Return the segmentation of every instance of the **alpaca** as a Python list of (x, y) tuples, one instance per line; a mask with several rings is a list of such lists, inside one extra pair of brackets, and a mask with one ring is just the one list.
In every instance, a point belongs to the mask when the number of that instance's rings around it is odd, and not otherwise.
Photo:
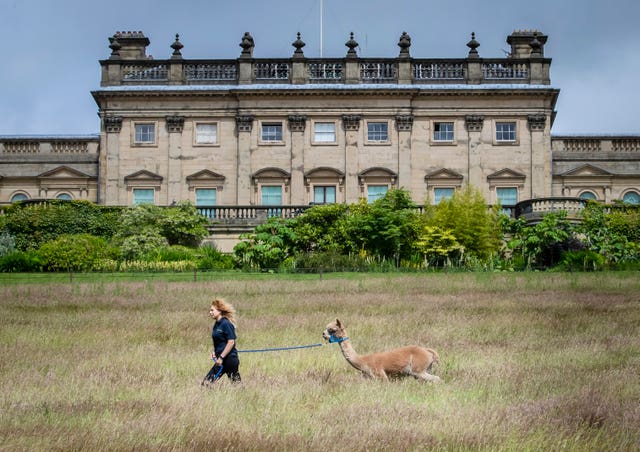
[(336, 319), (334, 323), (328, 324), (322, 335), (326, 341), (339, 343), (344, 357), (352, 366), (363, 373), (366, 377), (387, 380), (391, 377), (396, 377), (410, 375), (420, 380), (438, 382), (442, 380), (438, 377), (429, 373), (433, 364), (439, 361), (439, 357), (436, 351), (415, 345), (407, 346), (388, 351), (375, 353), (367, 355), (358, 355), (350, 343), (347, 332), (340, 320)]

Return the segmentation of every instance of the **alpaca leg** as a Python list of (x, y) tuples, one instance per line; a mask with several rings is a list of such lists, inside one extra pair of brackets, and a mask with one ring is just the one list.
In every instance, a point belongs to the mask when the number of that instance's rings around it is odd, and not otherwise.
[(441, 382), (441, 380), (438, 376), (432, 375), (425, 371), (419, 374), (414, 374), (415, 377), (423, 381)]

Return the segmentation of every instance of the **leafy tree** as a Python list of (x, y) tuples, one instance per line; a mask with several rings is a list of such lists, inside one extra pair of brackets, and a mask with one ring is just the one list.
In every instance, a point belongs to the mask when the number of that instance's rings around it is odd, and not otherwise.
[(249, 234), (245, 234), (240, 237), (243, 240), (234, 247), (234, 254), (240, 266), (244, 268), (277, 269), (288, 257), (292, 256), (293, 244), (295, 241), (295, 235), (291, 227), (291, 221), (276, 217), (269, 219), (267, 222), (256, 227), (253, 233)]
[(207, 226), (208, 222), (207, 218), (199, 214), (195, 206), (188, 201), (184, 201), (171, 208), (161, 208), (158, 217), (158, 221), (161, 235), (166, 238), (170, 245), (181, 245), (191, 247), (196, 247), (208, 234)]
[(105, 239), (87, 234), (77, 234), (75, 235), (62, 235), (53, 240), (42, 245), (37, 252), (41, 265), (45, 270), (56, 271), (63, 271), (72, 270), (83, 271), (92, 269), (94, 263), (109, 256), (109, 248)]
[(437, 226), (431, 226), (425, 225), (422, 230), (419, 238), (415, 243), (415, 247), (425, 259), (425, 263), (435, 265), (443, 265), (450, 262), (454, 259), (461, 257), (464, 251), (464, 247), (459, 243), (451, 230), (444, 230)]
[[(462, 247), (466, 255), (485, 260), (489, 259), (492, 255), (500, 249), (502, 234), (500, 225), (501, 217), (498, 208), (488, 209), (486, 201), (480, 191), (467, 185), (464, 189), (456, 191), (450, 199), (444, 199), (436, 206), (425, 209), (426, 224), (440, 234), (444, 231), (450, 231), (458, 244)], [(431, 230), (423, 230), (420, 239), (423, 243), (426, 239), (425, 233)]]
[(342, 251), (343, 245), (338, 226), (339, 221), (343, 219), (348, 213), (348, 206), (343, 204), (329, 204), (315, 206), (308, 209), (300, 216), (294, 219), (290, 224), (291, 228), (295, 231), (295, 238), (293, 246), (298, 253), (320, 252), (327, 251)]

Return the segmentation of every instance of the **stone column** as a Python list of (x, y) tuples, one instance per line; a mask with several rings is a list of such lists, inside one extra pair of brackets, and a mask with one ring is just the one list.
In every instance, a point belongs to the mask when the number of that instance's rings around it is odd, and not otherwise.
[(412, 178), (411, 155), (411, 134), (413, 122), (413, 115), (396, 115), (396, 128), (398, 132), (398, 188), (403, 188), (412, 191)]
[(358, 176), (359, 169), (358, 160), (359, 145), (358, 140), (361, 115), (342, 115), (343, 127), (345, 131), (345, 199), (346, 203), (355, 203), (361, 196), (359, 185)]
[(551, 196), (551, 187), (552, 183), (551, 178), (551, 144), (550, 135), (546, 131), (546, 115), (542, 114), (528, 115), (528, 126), (530, 131), (531, 151), (531, 167), (530, 172), (531, 174), (529, 198), (534, 198), (547, 197)]
[(237, 187), (236, 204), (241, 205), (247, 205), (251, 204), (251, 136), (253, 121), (253, 115), (236, 115), (237, 142), (238, 146), (237, 155)]
[[(104, 136), (105, 144), (104, 151), (101, 151), (100, 162), (101, 162), (100, 175), (99, 197), (102, 203), (106, 205), (127, 205), (126, 190), (120, 177), (119, 164), (119, 141), (122, 124), (122, 117), (118, 116), (105, 116), (103, 120), (104, 126)], [(119, 197), (122, 193), (122, 199)]]
[(304, 168), (304, 135), (307, 116), (301, 115), (290, 115), (288, 118), (289, 128), (291, 132), (291, 166), (290, 203), (294, 205), (301, 205), (305, 203)]
[(481, 149), (481, 137), (484, 119), (483, 115), (466, 115), (465, 120), (466, 127), (468, 134), (468, 166), (467, 183), (477, 187), (481, 187), (486, 185), (483, 180), (482, 160)]
[(184, 116), (173, 115), (166, 117), (166, 123), (168, 135), (168, 151), (167, 174), (167, 190), (164, 205), (170, 205), (178, 202), (184, 199), (182, 192), (183, 183), (182, 170), (182, 159), (181, 161), (182, 149), (181, 142), (184, 123)]

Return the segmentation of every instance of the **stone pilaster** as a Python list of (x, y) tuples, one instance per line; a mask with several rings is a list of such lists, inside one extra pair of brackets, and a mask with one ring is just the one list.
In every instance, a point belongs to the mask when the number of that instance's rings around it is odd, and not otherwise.
[(298, 205), (305, 204), (304, 164), (304, 141), (306, 121), (307, 117), (303, 115), (289, 115), (288, 120), (289, 128), (291, 132), (291, 166), (290, 199), (291, 204)]
[(465, 118), (465, 123), (468, 134), (468, 168), (467, 183), (477, 187), (481, 187), (487, 184), (483, 179), (481, 138), (484, 119), (483, 115), (467, 115)]
[(531, 171), (530, 190), (529, 197), (533, 198), (546, 197), (551, 196), (551, 176), (552, 168), (551, 139), (550, 134), (546, 130), (546, 115), (542, 114), (530, 115), (527, 117), (530, 134), (531, 148)]
[(182, 172), (182, 134), (184, 123), (184, 117), (178, 115), (166, 116), (166, 123), (168, 135), (167, 173), (166, 178), (168, 185), (164, 205), (169, 205), (175, 202), (179, 202), (183, 199), (182, 190), (183, 183)]
[(357, 201), (360, 196), (360, 191), (358, 181), (359, 166), (358, 165), (359, 141), (359, 131), (361, 115), (343, 115), (342, 118), (343, 127), (345, 131), (345, 199), (347, 203), (352, 203)]
[(396, 127), (398, 134), (398, 187), (412, 190), (412, 182), (411, 151), (411, 134), (413, 123), (413, 115), (397, 115), (395, 119)]
[(236, 115), (236, 126), (238, 138), (237, 163), (237, 189), (236, 204), (241, 205), (249, 205), (251, 201), (251, 136), (253, 121), (253, 115), (245, 115)]
[[(123, 121), (121, 116), (105, 116), (103, 120), (104, 124), (104, 132), (103, 137), (105, 146), (103, 152), (100, 157), (101, 163), (100, 173), (101, 178), (99, 190), (101, 202), (106, 202), (111, 205), (126, 205), (126, 190), (123, 190), (122, 182), (120, 181), (119, 166), (119, 154), (120, 156), (119, 141)], [(120, 199), (121, 192), (124, 198)]]

